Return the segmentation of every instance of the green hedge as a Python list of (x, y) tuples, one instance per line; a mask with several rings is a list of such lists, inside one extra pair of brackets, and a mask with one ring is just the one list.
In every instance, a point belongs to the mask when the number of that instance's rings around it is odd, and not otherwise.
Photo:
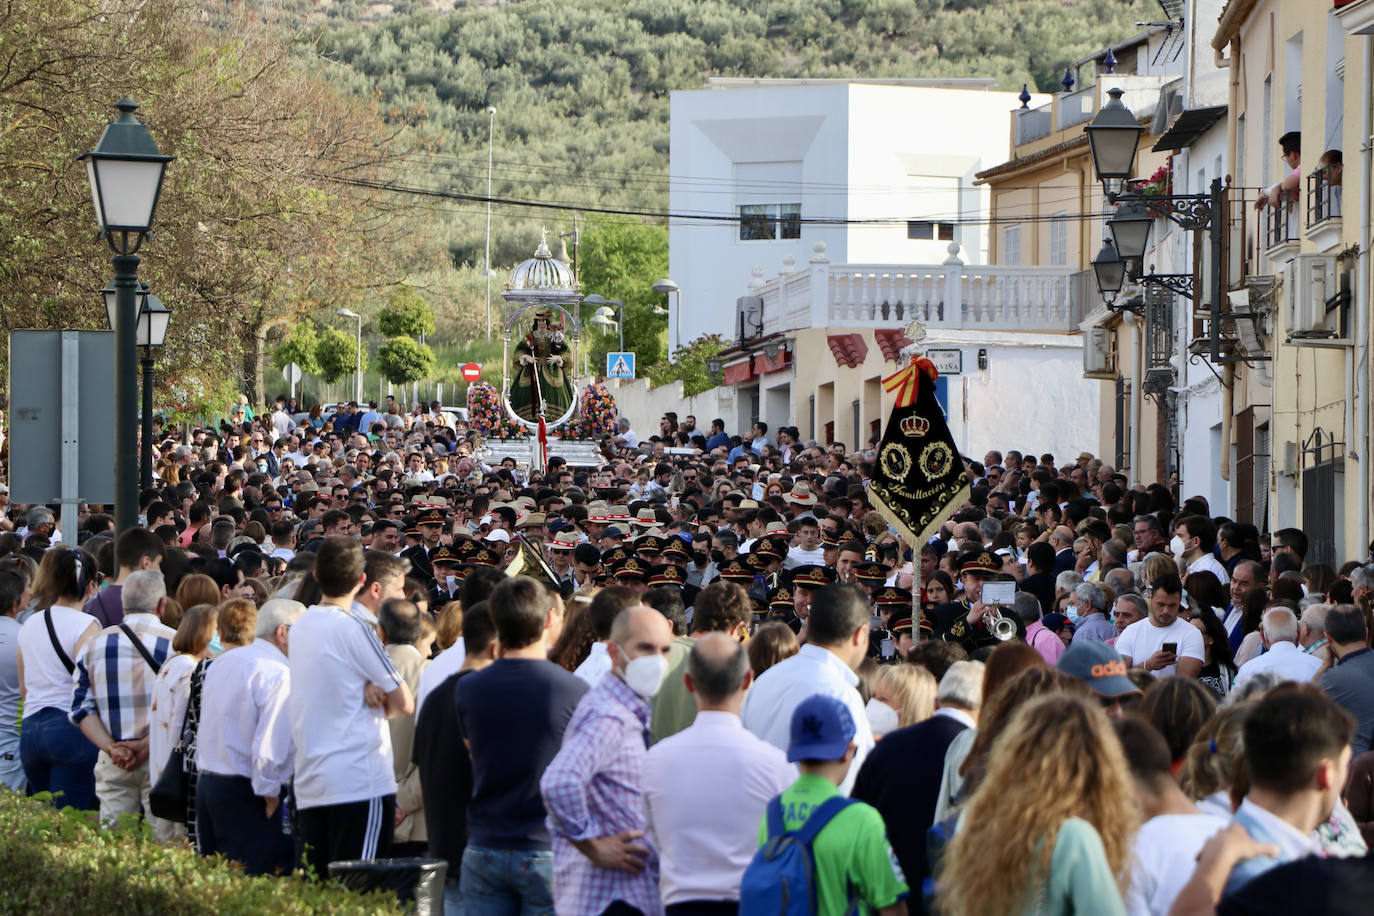
[(0, 788), (0, 914), (60, 913), (66, 916), (130, 916), (136, 914), (348, 914), (401, 914), (403, 910), (392, 894), (380, 892), (361, 895), (336, 885), (311, 883), (302, 878), (245, 877), (236, 863), (202, 858), (188, 848), (169, 848), (154, 842), (146, 825), (133, 819), (109, 830), (96, 827), (93, 814), (72, 809), (54, 810), (40, 798), (28, 799)]

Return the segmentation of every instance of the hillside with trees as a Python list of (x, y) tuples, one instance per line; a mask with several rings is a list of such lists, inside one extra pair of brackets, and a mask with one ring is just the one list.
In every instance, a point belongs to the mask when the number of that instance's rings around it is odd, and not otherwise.
[[(486, 194), (488, 106), (494, 105), (494, 197), (642, 211), (666, 209), (669, 95), (675, 89), (699, 88), (707, 77), (982, 77), (995, 79), (1001, 89), (1059, 91), (1062, 74), (1073, 61), (1141, 30), (1136, 23), (1161, 17), (1155, 0), (536, 0), (499, 4), (483, 0), (459, 0), (452, 12), (425, 11), (368, 22), (343, 21), (348, 8), (337, 1), (314, 27), (316, 53), (343, 66), (344, 76), (358, 95), (376, 99), (384, 117), (402, 120), (428, 135), (425, 153), (416, 156), (407, 184), (479, 196)], [(486, 210), (474, 202), (417, 200), (417, 206), (435, 209), (450, 226), (447, 239), (454, 263), (482, 264)], [(527, 255), (541, 223), (570, 228), (571, 214), (507, 206), (501, 208), (493, 262), (505, 265)]]

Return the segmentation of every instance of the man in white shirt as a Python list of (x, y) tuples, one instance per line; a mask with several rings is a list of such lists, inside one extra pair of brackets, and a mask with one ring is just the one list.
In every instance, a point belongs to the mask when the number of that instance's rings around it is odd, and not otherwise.
[(1192, 875), (1203, 843), (1211, 836), (1227, 826), (1229, 820), (1218, 815), (1204, 813), (1184, 794), (1171, 774), (1171, 760), (1167, 742), (1153, 726), (1141, 718), (1130, 716), (1116, 720), (1115, 727), (1129, 765), (1135, 797), (1144, 820), (1134, 841), (1133, 854), (1137, 867), (1131, 868), (1131, 880), (1124, 898), (1129, 916), (1166, 916), (1180, 890)]
[(624, 586), (612, 586), (601, 590), (592, 600), (588, 610), (591, 626), (596, 640), (592, 645), (588, 656), (573, 673), (590, 686), (594, 686), (614, 667), (608, 649), (611, 629), (615, 619), (621, 612), (640, 603), (637, 593)]
[(1157, 578), (1149, 596), (1150, 607), (1148, 617), (1130, 625), (1118, 637), (1115, 648), (1122, 656), (1127, 666), (1143, 668), (1157, 678), (1177, 674), (1195, 678), (1199, 675), (1205, 656), (1201, 633), (1187, 621), (1179, 618), (1182, 596), (1182, 585), (1177, 576), (1166, 574)]
[(817, 520), (811, 515), (797, 519), (797, 544), (789, 549), (784, 564), (784, 569), (792, 569), (798, 566), (813, 565), (825, 566), (824, 552), (820, 545), (820, 533)]
[(297, 811), (294, 827), (298, 861), (302, 858), (320, 880), (327, 878), (329, 861), (385, 857), (390, 851), (395, 821), (396, 787), (387, 718), (414, 712), (413, 696), (382, 648), (374, 627), (348, 610), (366, 578), (363, 551), (355, 538), (331, 535), (319, 546), (314, 573), (324, 597), (297, 619), (292, 636), (297, 648), (289, 657), (291, 682), (290, 711)]
[(618, 434), (613, 437), (613, 442), (617, 445), (625, 449), (632, 449), (637, 447), (639, 443), (639, 437), (632, 431), (630, 420), (626, 417), (621, 416), (618, 420)]
[(1175, 527), (1175, 536), (1181, 544), (1182, 548), (1181, 556), (1188, 574), (1204, 571), (1212, 572), (1224, 587), (1229, 584), (1230, 578), (1224, 566), (1218, 561), (1213, 552), (1216, 542), (1217, 527), (1211, 519), (1200, 515), (1188, 515), (1178, 520)]
[(839, 790), (848, 795), (865, 758), (875, 744), (862, 699), (857, 689), (858, 678), (854, 671), (867, 654), (870, 611), (864, 592), (857, 587), (836, 583), (820, 589), (814, 594), (808, 619), (808, 641), (798, 654), (767, 669), (748, 693), (742, 711), (743, 725), (757, 736), (785, 752), (789, 742), (792, 712), (810, 695), (823, 694), (836, 697), (846, 704), (856, 724), (856, 756)]
[(364, 553), (364, 568), (366, 579), (354, 598), (351, 607), (351, 612), (375, 627), (378, 622), (378, 614), (383, 603), (392, 599), (405, 597), (405, 579), (412, 566), (409, 559), (378, 551), (369, 550)]
[[(752, 679), (747, 652), (737, 640), (719, 632), (702, 635), (688, 653), (684, 683), (696, 702), (697, 714), (694, 724), (650, 747), (642, 776), (649, 832), (660, 855), (660, 889), (663, 906), (716, 904), (737, 901), (741, 877), (757, 848), (757, 829), (769, 801), (789, 786), (797, 774), (783, 751), (745, 731), (738, 716)], [(721, 772), (732, 773), (728, 804), (702, 804), (719, 792)]]
[(225, 652), (207, 667), (202, 691), (200, 725), (196, 741), (196, 766), (199, 772), (196, 797), (197, 851), (204, 855), (219, 853), (242, 864), (247, 875), (259, 875), (291, 870), (293, 843), (283, 829), (280, 805), (281, 790), (291, 781), (293, 748), (289, 715), (290, 675), (288, 660), (289, 631), (306, 607), (290, 599), (271, 599), (258, 610), (254, 642)]
[(1273, 607), (1263, 613), (1260, 627), (1261, 639), (1266, 648), (1265, 652), (1244, 663), (1239, 669), (1235, 679), (1235, 686), (1240, 687), (1257, 674), (1270, 673), (1283, 679), (1302, 683), (1310, 681), (1322, 666), (1322, 660), (1316, 655), (1307, 654), (1298, 644), (1298, 620), (1292, 611), (1283, 607)]
[(285, 401), (278, 400), (270, 418), (270, 422), (277, 438), (284, 437), (296, 429), (297, 424), (287, 411)]

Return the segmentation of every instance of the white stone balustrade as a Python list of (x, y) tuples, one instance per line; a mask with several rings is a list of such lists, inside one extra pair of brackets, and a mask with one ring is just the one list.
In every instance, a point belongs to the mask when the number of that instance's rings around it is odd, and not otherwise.
[(825, 256), (824, 243), (818, 243), (808, 265), (763, 281), (759, 269), (750, 292), (763, 298), (763, 335), (810, 327), (902, 327), (915, 318), (930, 328), (1067, 333), (1076, 332), (1085, 304), (1077, 301), (1081, 285), (1072, 282), (1076, 271), (1069, 267), (1024, 267), (965, 265), (958, 257), (958, 244), (951, 243), (945, 263), (936, 265), (831, 264)]

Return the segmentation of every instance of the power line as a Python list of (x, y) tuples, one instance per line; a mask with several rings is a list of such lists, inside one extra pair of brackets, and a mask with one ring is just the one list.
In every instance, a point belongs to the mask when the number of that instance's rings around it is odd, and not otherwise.
[[(599, 215), (661, 219), (690, 223), (740, 223), (743, 218), (736, 214), (700, 213), (675, 213), (671, 211), (594, 206), (560, 201), (541, 201), (491, 196), (402, 185), (397, 183), (317, 174), (315, 178), (356, 187), (401, 194), (527, 209), (569, 211)], [(968, 219), (956, 214), (949, 217), (963, 225), (1015, 225), (1062, 220), (1066, 221), (1089, 222), (1105, 219), (1103, 213), (1060, 213), (1048, 215), (991, 216)], [(912, 221), (931, 221), (931, 217), (924, 214), (914, 218), (898, 217), (851, 218), (790, 216), (786, 221), (806, 225), (900, 226)]]

